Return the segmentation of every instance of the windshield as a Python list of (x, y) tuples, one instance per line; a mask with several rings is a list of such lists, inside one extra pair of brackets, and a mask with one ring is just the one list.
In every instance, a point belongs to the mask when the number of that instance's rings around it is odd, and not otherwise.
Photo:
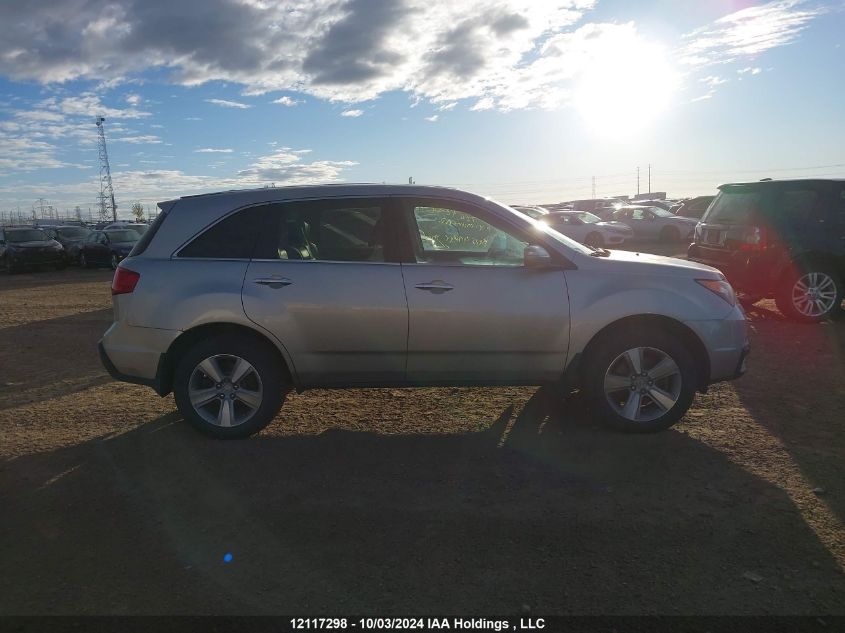
[(140, 239), (140, 235), (134, 230), (116, 230), (112, 231), (108, 231), (107, 234), (111, 242), (135, 242)]
[(596, 223), (603, 221), (599, 217), (591, 213), (587, 212), (577, 213), (577, 217), (585, 223)]
[(48, 239), (47, 235), (40, 229), (27, 229), (25, 230), (21, 230), (7, 231), (6, 240), (11, 243), (17, 243), (33, 241), (44, 241)]
[(83, 228), (77, 227), (70, 227), (66, 228), (61, 228), (57, 229), (57, 232), (60, 237), (70, 239), (82, 239), (86, 237), (90, 232), (89, 230)]
[(746, 224), (750, 222), (753, 214), (759, 210), (761, 199), (760, 190), (746, 186), (730, 186), (723, 189), (710, 206), (702, 219), (703, 222), (725, 224)]
[(649, 209), (655, 216), (660, 217), (675, 217), (672, 213), (659, 207), (649, 207)]

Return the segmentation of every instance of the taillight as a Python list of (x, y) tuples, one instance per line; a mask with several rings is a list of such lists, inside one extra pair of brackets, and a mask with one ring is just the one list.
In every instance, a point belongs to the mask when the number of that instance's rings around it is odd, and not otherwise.
[(115, 272), (111, 288), (112, 295), (126, 294), (134, 291), (135, 287), (140, 279), (140, 273), (118, 266)]
[(744, 251), (757, 251), (764, 250), (768, 247), (766, 233), (765, 229), (758, 227), (750, 227), (746, 232), (742, 241), (739, 245), (739, 250)]

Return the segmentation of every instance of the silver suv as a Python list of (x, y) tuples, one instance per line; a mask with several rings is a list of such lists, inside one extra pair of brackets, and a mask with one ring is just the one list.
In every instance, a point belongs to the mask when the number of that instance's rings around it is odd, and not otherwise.
[(104, 366), (119, 380), (149, 385), (161, 396), (174, 392), (178, 408), (187, 421), (205, 433), (222, 438), (245, 437), (260, 431), (275, 417), (290, 389), (404, 386), (551, 385), (563, 394), (580, 387), (590, 396), (596, 416), (619, 430), (639, 432), (665, 430), (685, 414), (697, 390), (742, 375), (748, 350), (745, 317), (723, 275), (714, 268), (677, 259), (584, 246), (506, 206), (459, 190), (422, 186), (332, 185), (238, 191), (187, 197), (160, 203), (161, 214), (116, 271), (112, 287), (115, 320), (98, 345)]

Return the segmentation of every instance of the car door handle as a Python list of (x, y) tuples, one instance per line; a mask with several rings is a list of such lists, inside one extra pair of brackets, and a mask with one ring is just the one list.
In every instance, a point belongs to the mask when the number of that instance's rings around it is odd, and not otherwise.
[(415, 285), (415, 289), (425, 290), (437, 294), (441, 294), (455, 288), (452, 285), (440, 280), (435, 280), (430, 282), (422, 283)]
[(267, 286), (271, 288), (276, 289), (282, 288), (292, 284), (292, 280), (282, 277), (270, 277), (268, 278), (257, 278), (253, 280), (254, 283)]

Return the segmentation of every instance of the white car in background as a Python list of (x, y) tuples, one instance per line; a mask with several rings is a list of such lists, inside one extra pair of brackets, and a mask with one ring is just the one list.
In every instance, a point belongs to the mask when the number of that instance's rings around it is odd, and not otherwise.
[(627, 239), (633, 237), (633, 230), (623, 223), (602, 221), (599, 217), (589, 212), (579, 211), (552, 212), (539, 219), (562, 234), (584, 244), (598, 248), (606, 246), (619, 246)]

